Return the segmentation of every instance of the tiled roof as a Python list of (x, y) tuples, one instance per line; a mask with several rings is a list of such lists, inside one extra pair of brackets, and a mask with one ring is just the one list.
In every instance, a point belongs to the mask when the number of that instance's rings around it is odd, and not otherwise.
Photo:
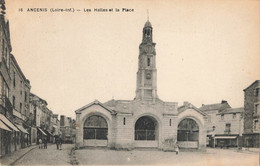
[(195, 110), (201, 114), (205, 116), (206, 116), (206, 113), (202, 111), (196, 107), (192, 104), (191, 103), (187, 103), (185, 106), (185, 104), (179, 107), (178, 108), (178, 114), (186, 110), (187, 109), (191, 108)]
[(111, 113), (114, 114), (115, 112), (115, 111), (111, 109), (108, 107), (107, 107), (97, 100), (94, 101), (76, 110), (75, 113), (79, 113), (83, 110), (93, 105), (99, 105), (107, 110)]
[(204, 105), (198, 109), (200, 109), (202, 111), (218, 110), (221, 111), (227, 108), (231, 108), (229, 104), (227, 102), (225, 103), (220, 103), (214, 104)]
[(242, 107), (238, 107), (240, 108), (227, 108), (222, 111), (221, 114), (229, 114), (236, 113), (240, 113), (244, 112), (244, 108)]

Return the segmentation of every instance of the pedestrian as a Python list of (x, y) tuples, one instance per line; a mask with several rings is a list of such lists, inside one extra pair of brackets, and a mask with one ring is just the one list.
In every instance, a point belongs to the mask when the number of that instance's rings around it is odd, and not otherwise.
[(57, 137), (56, 136), (55, 141), (57, 148), (57, 150), (61, 149), (59, 148), (60, 144), (60, 139), (61, 138)]
[(43, 139), (39, 138), (39, 149), (42, 149), (42, 140)]
[(176, 155), (180, 154), (179, 153), (179, 149), (178, 142), (176, 142)]
[(45, 138), (43, 139), (44, 149), (47, 149), (47, 139)]
[(60, 143), (59, 141), (60, 145), (60, 150), (62, 150), (62, 143), (63, 141), (60, 137)]

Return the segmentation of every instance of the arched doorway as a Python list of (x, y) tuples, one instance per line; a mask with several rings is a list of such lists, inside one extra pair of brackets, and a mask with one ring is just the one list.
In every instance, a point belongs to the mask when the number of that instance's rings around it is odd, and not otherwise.
[(196, 121), (190, 118), (184, 118), (178, 125), (178, 129), (177, 140), (180, 147), (185, 148), (198, 148), (199, 146), (199, 127)]
[(108, 128), (107, 122), (102, 116), (94, 115), (87, 118), (84, 123), (83, 133), (84, 145), (87, 146), (107, 146), (107, 142)]
[(135, 146), (138, 147), (158, 147), (158, 142), (159, 134), (158, 127), (158, 123), (155, 118), (154, 118), (150, 116), (143, 116), (138, 119), (135, 124)]

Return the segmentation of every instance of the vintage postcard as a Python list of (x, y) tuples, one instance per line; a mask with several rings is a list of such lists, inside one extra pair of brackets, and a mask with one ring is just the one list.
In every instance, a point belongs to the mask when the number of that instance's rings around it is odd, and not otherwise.
[(109, 1), (101, 0), (0, 0), (0, 77), (1, 88), (0, 95), (0, 165), (152, 165), (243, 166), (259, 166), (260, 126), (260, 50), (259, 46), (260, 36), (260, 2), (256, 0), (199, 0), (195, 1), (183, 0), (150, 0), (113, 0)]

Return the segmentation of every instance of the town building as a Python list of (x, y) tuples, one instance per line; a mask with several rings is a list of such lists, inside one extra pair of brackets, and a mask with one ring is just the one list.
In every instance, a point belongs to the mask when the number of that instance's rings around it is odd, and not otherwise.
[(104, 103), (102, 103), (97, 100), (82, 107), (76, 110), (76, 147), (93, 146), (104, 146), (119, 149), (132, 149), (138, 147), (144, 147), (164, 149), (168, 149), (178, 141), (180, 148), (191, 148), (199, 150), (205, 150), (206, 144), (206, 128), (207, 115), (189, 103), (185, 103), (182, 107), (178, 108), (178, 102), (165, 102), (158, 98), (157, 91), (157, 76), (155, 44), (153, 41), (153, 28), (149, 20), (145, 24), (143, 30), (143, 36), (142, 41), (139, 47), (139, 56), (136, 86), (136, 97), (132, 100), (110, 100)]
[(0, 157), (10, 153), (29, 146), (32, 144), (36, 144), (38, 139), (43, 137), (47, 138), (52, 143), (54, 140), (53, 134), (59, 132), (59, 124), (58, 115), (54, 116), (52, 111), (47, 108), (47, 102), (34, 94), (30, 93), (31, 86), (30, 81), (26, 78), (14, 56), (11, 53), (12, 49), (11, 45), (9, 27), (9, 23), (5, 17), (5, 0), (0, 0), (0, 73)]
[(61, 135), (60, 126), (60, 120), (58, 118), (58, 114), (53, 114), (53, 131), (54, 129), (53, 135), (55, 136), (57, 136)]
[(221, 112), (217, 114), (217, 118), (218, 122), (215, 129), (215, 135), (214, 140), (215, 144), (212, 146), (217, 147), (242, 147), (242, 143), (243, 125), (244, 125), (243, 118), (244, 108), (242, 107), (240, 108), (227, 108), (225, 109)]
[(213, 147), (214, 145), (214, 139), (215, 131), (218, 126), (218, 121), (217, 114), (218, 114), (223, 111), (223, 110), (227, 108), (231, 108), (227, 101), (223, 100), (219, 103), (211, 104), (203, 104), (201, 105), (203, 106), (198, 109), (204, 112), (208, 115), (208, 119), (206, 124), (207, 132), (207, 146), (209, 146)]
[(250, 86), (245, 89), (244, 90), (244, 111), (245, 109), (244, 118), (244, 130), (243, 139), (244, 147), (260, 147), (260, 121), (260, 105), (259, 107), (260, 101), (260, 96), (259, 92), (260, 84), (260, 80), (257, 80), (250, 85)]
[(1, 54), (0, 63), (0, 88), (1, 86), (0, 93), (0, 156), (6, 155), (7, 154), (15, 150), (16, 144), (16, 135), (21, 131), (12, 123), (13, 119), (13, 110), (9, 94), (11, 84), (10, 71), (10, 53), (12, 50), (10, 38), (9, 26), (9, 22), (6, 20), (5, 15), (5, 2), (6, 1), (2, 0), (0, 2), (0, 56)]
[(66, 117), (65, 115), (61, 115), (60, 118), (60, 127), (61, 137), (64, 143), (75, 143), (76, 132), (75, 129), (75, 120), (70, 117)]
[(18, 149), (26, 147), (30, 144), (30, 136), (31, 128), (29, 122), (30, 122), (29, 97), (31, 87), (30, 85), (30, 81), (26, 78), (18, 64), (15, 58), (11, 53), (10, 55), (10, 71), (11, 83), (9, 95), (10, 95), (11, 101), (13, 108), (13, 117), (14, 117), (13, 121), (18, 128), (21, 132), (18, 132), (17, 136), (16, 141), (17, 142), (16, 149)]
[(38, 134), (33, 137), (36, 138), (36, 143), (38, 143), (38, 140), (41, 139), (45, 138), (47, 137), (47, 133), (44, 131), (46, 127), (46, 108), (48, 104), (47, 101), (32, 93), (30, 93), (30, 106), (32, 114), (33, 112), (34, 122), (36, 129), (34, 133)]

